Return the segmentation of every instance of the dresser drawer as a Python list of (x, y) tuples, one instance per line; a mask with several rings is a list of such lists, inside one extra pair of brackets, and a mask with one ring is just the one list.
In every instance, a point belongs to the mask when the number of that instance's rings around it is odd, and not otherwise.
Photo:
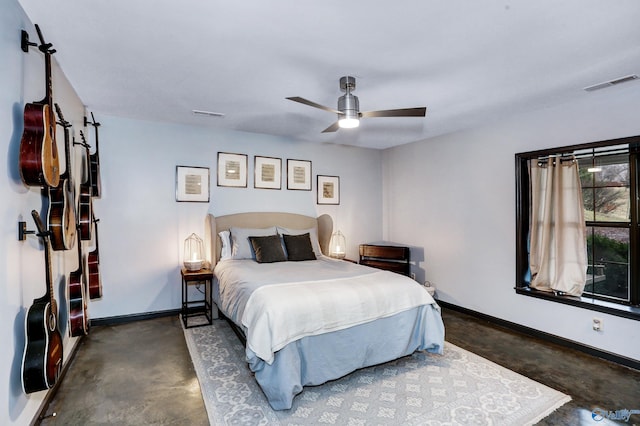
[(359, 246), (359, 263), (368, 266), (380, 269), (387, 270), (405, 275), (410, 276), (410, 251), (409, 247), (395, 245), (373, 244), (363, 244)]
[(388, 260), (409, 261), (409, 247), (394, 246), (370, 245), (360, 245), (360, 256), (367, 258), (379, 258)]

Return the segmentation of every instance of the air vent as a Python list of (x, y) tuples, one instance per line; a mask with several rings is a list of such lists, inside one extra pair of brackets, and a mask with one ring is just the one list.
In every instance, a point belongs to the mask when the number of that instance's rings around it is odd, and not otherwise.
[(192, 112), (197, 115), (201, 115), (215, 117), (223, 117), (226, 115), (223, 113), (214, 112), (202, 110), (197, 110), (193, 109)]
[(601, 83), (590, 86), (584, 88), (585, 91), (593, 91), (616, 85), (638, 79), (638, 75), (630, 75), (622, 77), (616, 79)]

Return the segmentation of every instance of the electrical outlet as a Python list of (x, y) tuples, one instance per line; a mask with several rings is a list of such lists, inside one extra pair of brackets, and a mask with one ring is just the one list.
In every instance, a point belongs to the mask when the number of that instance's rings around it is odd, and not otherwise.
[(602, 319), (594, 317), (592, 321), (592, 326), (594, 331), (602, 331), (603, 329), (603, 323)]

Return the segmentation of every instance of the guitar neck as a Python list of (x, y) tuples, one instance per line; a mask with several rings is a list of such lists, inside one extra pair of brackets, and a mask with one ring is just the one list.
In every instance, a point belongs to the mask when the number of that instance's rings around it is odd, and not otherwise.
[(90, 189), (93, 185), (92, 180), (91, 165), (91, 161), (90, 146), (87, 144), (85, 144), (86, 154), (86, 167), (87, 179), (85, 183)]
[(95, 216), (93, 219), (94, 224), (95, 238), (95, 248), (94, 253), (95, 255), (99, 255), (99, 246), (98, 229), (98, 225), (99, 219), (95, 219)]
[[(79, 265), (78, 270), (82, 273), (84, 265), (83, 266), (82, 253), (82, 247), (81, 238), (78, 238), (76, 241), (77, 244), (78, 256)], [(78, 231), (81, 232), (81, 228), (82, 227), (78, 226)]]
[(63, 127), (64, 131), (65, 162), (66, 164), (65, 171), (63, 175), (61, 175), (61, 179), (67, 179), (71, 180), (72, 176), (71, 167), (71, 153), (70, 140), (69, 129), (71, 126), (71, 124), (65, 120), (61, 109), (59, 105), (55, 102), (55, 107), (58, 117), (58, 124)]
[(65, 171), (63, 177), (67, 179), (72, 179), (71, 166), (71, 161), (70, 142), (69, 131), (67, 126), (64, 127), (65, 149), (65, 163), (66, 161)]
[(99, 133), (98, 129), (99, 123), (94, 123), (93, 126), (94, 126), (95, 134), (95, 145), (96, 149), (94, 155), (96, 158), (97, 160), (99, 153), (99, 137), (98, 133)]
[(57, 305), (54, 293), (53, 281), (52, 276), (51, 266), (50, 251), (50, 242), (48, 236), (43, 238), (44, 242), (45, 253), (46, 275), (46, 280), (48, 289), (49, 299), (51, 306), (51, 311), (54, 316), (57, 316)]
[(99, 154), (99, 137), (98, 132), (99, 134), (98, 128), (100, 125), (100, 123), (95, 121), (95, 117), (92, 111), (91, 114), (92, 121), (90, 124), (94, 127), (95, 135), (95, 140), (96, 150), (95, 152), (96, 162)]
[(44, 242), (45, 260), (46, 267), (45, 269), (49, 300), (52, 306), (52, 311), (53, 315), (57, 315), (56, 303), (54, 295), (54, 291), (53, 284), (51, 267), (50, 248), (49, 232), (42, 221), (37, 211), (33, 209), (32, 214), (40, 236)]

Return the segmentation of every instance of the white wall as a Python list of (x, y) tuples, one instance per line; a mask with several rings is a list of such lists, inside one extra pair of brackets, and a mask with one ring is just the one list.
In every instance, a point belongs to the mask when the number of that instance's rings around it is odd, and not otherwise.
[[(104, 298), (89, 302), (89, 316), (93, 319), (176, 309), (180, 307), (180, 266), (183, 241), (193, 231), (203, 236), (205, 214), (219, 215), (245, 211), (287, 211), (315, 216), (328, 212), (348, 239), (348, 257), (356, 258), (358, 243), (382, 237), (382, 155), (380, 151), (332, 145), (310, 144), (261, 135), (103, 116), (94, 111), (97, 120), (102, 124), (99, 130), (102, 197), (94, 200), (94, 210), (99, 220), (100, 265)], [(3, 243), (0, 247), (0, 313), (2, 320), (1, 337), (4, 344), (0, 357), (6, 368), (0, 370), (0, 399), (9, 403), (0, 405), (0, 417), (10, 424), (28, 424), (37, 412), (47, 392), (25, 395), (21, 388), (21, 362), (25, 344), (24, 323), (27, 310), (33, 299), (42, 296), (45, 290), (43, 249), (34, 235), (24, 242), (17, 241), (18, 220), (26, 221), (29, 229), (35, 229), (30, 213), (35, 208), (45, 219), (48, 203), (37, 188), (28, 188), (22, 183), (19, 173), (19, 147), (22, 134), (24, 104), (44, 97), (44, 64), (42, 54), (33, 49), (28, 55), (20, 51), (20, 30), (24, 28), (37, 40), (36, 32), (19, 6), (11, 0), (9, 7), (4, 7), (0, 20), (2, 31), (0, 46), (3, 57), (0, 79), (0, 126), (3, 161), (7, 171), (0, 179), (0, 196), (3, 201)], [(313, 191), (287, 191), (284, 170), (282, 191), (253, 189), (253, 155), (281, 157), (286, 168), (286, 159), (312, 160)], [(179, 203), (175, 201), (175, 165), (210, 167), (211, 176), (211, 203)], [(77, 253), (74, 249), (53, 254), (53, 274), (66, 359), (78, 339), (68, 337), (66, 286), (67, 273), (77, 268)], [(60, 104), (67, 120), (72, 122), (76, 138), (82, 130), (94, 146), (94, 131), (83, 127), (84, 107), (54, 61), (53, 77), (54, 101)], [(216, 187), (216, 160), (218, 151), (241, 153), (249, 155), (249, 186), (245, 189)], [(317, 174), (340, 175), (341, 201), (340, 206), (320, 206), (316, 204), (315, 178)], [(73, 168), (76, 186), (82, 181), (83, 149), (75, 148)], [(62, 131), (58, 131), (59, 155), (64, 158)], [(94, 242), (84, 242), (85, 250), (94, 247)]]
[[(333, 145), (303, 143), (270, 136), (166, 123), (156, 123), (102, 115), (96, 110), (95, 117), (100, 123), (100, 163), (102, 179), (102, 197), (94, 200), (94, 209), (99, 220), (100, 265), (103, 285), (103, 298), (90, 303), (90, 314), (93, 319), (179, 308), (181, 299), (180, 270), (184, 238), (195, 232), (204, 238), (204, 220), (207, 212), (218, 215), (247, 211), (286, 211), (314, 216), (328, 212), (347, 238), (349, 258), (357, 258), (357, 245), (362, 242), (380, 239), (382, 235), (382, 156), (381, 151)], [(210, 167), (211, 192), (210, 203), (187, 203), (175, 201), (175, 165)], [(217, 187), (216, 165), (218, 152), (248, 154), (248, 188)], [(253, 189), (253, 155), (277, 157), (283, 159), (282, 190)], [(286, 159), (312, 160), (313, 191), (286, 190)], [(316, 204), (316, 174), (340, 176), (341, 202), (339, 206), (320, 206)]]
[[(30, 212), (34, 209), (40, 212), (42, 218), (46, 221), (47, 199), (42, 197), (39, 188), (29, 188), (22, 183), (19, 172), (19, 150), (23, 127), (23, 110), (25, 103), (41, 100), (44, 96), (44, 56), (33, 47), (29, 53), (23, 53), (20, 47), (20, 30), (28, 30), (32, 41), (37, 41), (37, 32), (15, 0), (3, 1), (0, 17), (0, 50), (2, 57), (0, 69), (0, 158), (4, 172), (0, 176), (0, 196), (2, 207), (0, 215), (2, 219), (0, 253), (0, 336), (2, 343), (0, 362), (5, 368), (0, 369), (0, 402), (0, 417), (2, 424), (29, 424), (46, 395), (45, 391), (24, 395), (21, 385), (21, 366), (25, 339), (24, 324), (27, 310), (34, 299), (42, 296), (46, 292), (44, 253), (37, 237), (31, 235), (24, 243), (17, 240), (18, 221), (26, 221), (29, 229), (36, 229)], [(77, 340), (68, 337), (67, 322), (65, 271), (77, 269), (77, 255), (75, 249), (65, 252), (55, 252), (52, 259), (52, 272), (56, 299), (60, 308), (60, 325), (63, 341), (65, 362)], [(66, 119), (76, 125), (82, 123), (84, 107), (55, 62), (54, 54), (53, 74), (54, 101), (60, 104)], [(58, 146), (62, 170), (64, 170), (64, 149), (62, 132), (58, 130)], [(81, 162), (81, 157), (74, 157), (77, 162)], [(46, 28), (42, 28), (44, 35), (46, 39)]]
[[(505, 117), (480, 129), (466, 131), (386, 150), (383, 161), (385, 238), (414, 246), (425, 251), (416, 271), (419, 280), (427, 279), (435, 284), (441, 300), (640, 361), (640, 327), (636, 321), (515, 294), (515, 153), (636, 135), (640, 134), (638, 111), (640, 107), (640, 82), (633, 83), (590, 93), (578, 94), (573, 102), (518, 117)], [(591, 320), (594, 315), (604, 319), (604, 331), (598, 333), (591, 330)]]

